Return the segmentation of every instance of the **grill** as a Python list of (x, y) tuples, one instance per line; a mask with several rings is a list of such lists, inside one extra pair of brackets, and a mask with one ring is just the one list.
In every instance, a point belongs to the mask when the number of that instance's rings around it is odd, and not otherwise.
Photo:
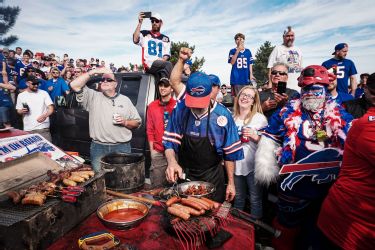
[[(11, 200), (7, 200), (0, 202), (0, 249), (43, 249), (47, 247), (74, 227), (92, 213), (93, 213), (100, 204), (105, 201), (105, 182), (103, 174), (99, 174), (83, 183), (85, 190), (78, 198), (77, 203), (68, 203), (64, 202), (58, 198), (54, 198), (48, 197), (45, 203), (41, 206), (25, 205), (19, 204), (15, 205)], [(17, 240), (14, 239), (16, 234)]]
[(9, 200), (0, 203), (0, 225), (3, 226), (11, 226), (32, 216), (44, 210), (49, 207), (54, 205), (60, 202), (60, 200), (54, 198), (52, 199), (48, 198), (46, 202), (43, 206), (21, 205), (22, 204), (15, 205)]

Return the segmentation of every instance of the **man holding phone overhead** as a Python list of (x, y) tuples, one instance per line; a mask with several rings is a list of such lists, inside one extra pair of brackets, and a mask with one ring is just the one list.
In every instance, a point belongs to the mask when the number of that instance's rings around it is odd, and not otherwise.
[[(154, 75), (158, 79), (165, 78), (169, 78), (172, 69), (172, 65), (169, 61), (170, 57), (170, 49), (171, 43), (169, 37), (165, 35), (160, 33), (161, 26), (163, 25), (162, 17), (159, 13), (151, 12), (140, 12), (138, 19), (138, 24), (134, 33), (133, 34), (133, 42), (138, 45), (142, 47), (142, 63), (144, 67), (146, 72)], [(144, 18), (150, 18), (151, 22), (152, 28), (151, 30), (141, 30), (142, 23)]]
[(294, 98), (299, 98), (299, 93), (295, 90), (287, 88), (288, 76), (288, 65), (283, 63), (276, 63), (271, 69), (271, 80), (272, 88), (264, 90), (265, 91), (260, 92), (260, 100), (262, 107), (263, 112), (265, 116), (269, 119), (276, 110), (284, 106), (289, 99)]

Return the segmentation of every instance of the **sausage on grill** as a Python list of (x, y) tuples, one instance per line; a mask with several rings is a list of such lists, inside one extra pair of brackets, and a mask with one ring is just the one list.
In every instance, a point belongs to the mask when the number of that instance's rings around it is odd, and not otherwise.
[(172, 197), (166, 201), (166, 204), (168, 207), (175, 203), (179, 202), (181, 199), (180, 197), (175, 196), (173, 197)]
[(188, 206), (189, 206), (195, 209), (200, 210), (204, 209), (201, 204), (185, 198), (182, 198), (181, 200), (181, 204)]
[(186, 221), (187, 220), (190, 218), (190, 214), (188, 214), (179, 209), (175, 207), (168, 207), (167, 209), (168, 213), (169, 213), (177, 217), (181, 218)]

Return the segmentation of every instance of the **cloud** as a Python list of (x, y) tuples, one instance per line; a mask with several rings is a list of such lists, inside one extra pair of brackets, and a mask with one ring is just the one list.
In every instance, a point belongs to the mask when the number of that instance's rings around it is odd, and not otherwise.
[[(4, 2), (7, 4), (20, 6), (22, 10), (14, 28), (10, 33), (19, 35), (18, 46), (36, 51), (54, 52), (61, 55), (66, 52), (73, 58), (86, 58), (95, 57), (113, 62), (118, 66), (133, 63), (141, 63), (141, 48), (132, 43), (132, 35), (137, 24), (137, 16), (140, 11), (157, 11), (162, 15), (164, 23), (162, 31), (174, 41), (186, 41), (196, 46), (195, 56), (200, 57), (204, 56), (206, 60), (203, 70), (219, 75), (222, 82), (229, 82), (231, 66), (227, 62), (228, 51), (235, 46), (233, 36), (239, 31), (246, 35), (246, 45), (254, 55), (259, 47), (267, 40), (276, 45), (282, 43), (282, 31), (287, 25), (292, 25), (296, 32), (296, 45), (300, 47), (304, 55), (304, 65), (319, 64), (330, 57), (335, 44), (346, 41), (350, 47), (349, 56), (356, 64), (358, 72), (374, 72), (370, 59), (375, 57), (375, 20), (372, 14), (375, 10), (371, 0), (357, 1), (351, 0), (315, 1), (311, 0), (295, 1), (250, 1), (236, 0), (204, 1), (195, 0), (187, 1), (109, 1), (76, 1), (72, 2), (52, 0), (51, 1), (37, 0), (29, 1), (13, 0)], [(150, 29), (150, 23), (145, 19), (142, 29)]]

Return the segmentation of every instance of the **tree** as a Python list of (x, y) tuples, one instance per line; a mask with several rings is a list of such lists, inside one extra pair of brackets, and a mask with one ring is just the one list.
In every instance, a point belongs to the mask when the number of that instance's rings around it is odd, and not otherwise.
[[(13, 27), (20, 12), (20, 8), (18, 7), (2, 6), (0, 6), (0, 44), (6, 46), (8, 46), (14, 43), (18, 40), (18, 37), (14, 35), (11, 35), (7, 37), (4, 37), (7, 32)], [(4, 0), (0, 0), (0, 4), (1, 4), (5, 1)]]
[(253, 68), (253, 72), (254, 76), (257, 80), (257, 84), (260, 85), (264, 84), (268, 79), (268, 68), (267, 70), (268, 59), (271, 53), (275, 46), (272, 46), (270, 42), (266, 41), (263, 45), (260, 46), (256, 53)]
[[(188, 42), (176, 42), (178, 43), (172, 42), (171, 45), (171, 56), (170, 60), (173, 65), (177, 62), (179, 56), (179, 52), (181, 47), (187, 47), (191, 49), (194, 54), (195, 46), (193, 45), (194, 46), (190, 46)], [(192, 72), (199, 71), (202, 67), (205, 61), (204, 57), (200, 58), (194, 57), (194, 60), (192, 60), (192, 66), (191, 68)]]

